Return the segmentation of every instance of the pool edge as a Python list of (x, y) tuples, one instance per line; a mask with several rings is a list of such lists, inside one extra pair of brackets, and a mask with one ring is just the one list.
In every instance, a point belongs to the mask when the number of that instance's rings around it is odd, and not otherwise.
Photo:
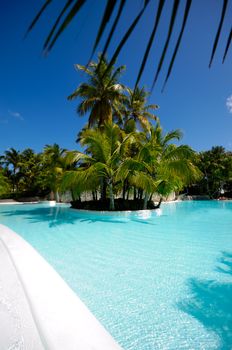
[(88, 350), (92, 349), (101, 350), (118, 350), (122, 349), (112, 337), (78, 297), (58, 274), (33, 247), (15, 232), (6, 226), (0, 224), (0, 238), (7, 250), (16, 270), (24, 291), (36, 326), (39, 334), (46, 349), (57, 350)]

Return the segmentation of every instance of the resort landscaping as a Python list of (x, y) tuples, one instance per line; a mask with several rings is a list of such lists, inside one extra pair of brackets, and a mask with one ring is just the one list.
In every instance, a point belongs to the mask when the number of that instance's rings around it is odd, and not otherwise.
[(12, 198), (23, 200), (38, 198), (45, 198), (59, 202), (63, 193), (69, 193), (72, 207), (80, 209), (109, 210), (126, 210), (151, 209), (159, 207), (160, 203), (172, 193), (186, 193), (190, 195), (202, 195), (210, 198), (231, 197), (232, 191), (232, 152), (226, 152), (223, 147), (214, 147), (209, 151), (197, 153), (187, 145), (176, 145), (183, 135), (179, 129), (164, 134), (159, 119), (155, 113), (159, 107), (155, 104), (148, 104), (147, 99), (149, 95), (145, 89), (137, 87), (133, 90), (123, 85), (120, 80), (122, 73), (126, 70), (124, 66), (115, 67), (108, 64), (107, 59), (100, 54), (97, 62), (92, 62), (87, 66), (75, 65), (76, 69), (85, 73), (87, 79), (67, 98), (71, 100), (78, 99), (77, 112), (80, 116), (88, 115), (88, 124), (78, 133), (77, 141), (83, 151), (64, 150), (57, 144), (45, 146), (42, 153), (35, 153), (31, 148), (20, 152), (12, 148), (6, 151), (1, 158), (0, 183), (0, 190), (1, 198)]

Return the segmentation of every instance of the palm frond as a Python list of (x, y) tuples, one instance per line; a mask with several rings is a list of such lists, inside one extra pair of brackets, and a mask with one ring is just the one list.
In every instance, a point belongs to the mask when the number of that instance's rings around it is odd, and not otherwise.
[(89, 69), (88, 68), (88, 67), (78, 64), (74, 64), (75, 69), (78, 70), (84, 71), (86, 73), (91, 76), (93, 76), (93, 71)]
[(162, 88), (162, 92), (163, 92), (166, 84), (171, 73), (174, 62), (178, 51), (183, 34), (186, 24), (190, 9), (192, 1), (193, 0), (187, 0), (182, 24), (181, 28), (176, 44), (172, 57), (170, 62), (165, 80)]
[(56, 20), (52, 28), (45, 41), (43, 48), (45, 50), (58, 25), (60, 21), (64, 14), (71, 5), (72, 4), (74, 0), (68, 0), (61, 11)]
[(76, 0), (76, 2), (62, 23), (53, 37), (51, 37), (47, 44), (44, 48), (48, 53), (52, 48), (57, 40), (64, 30), (65, 30), (72, 20), (77, 14), (83, 5), (85, 4), (86, 0)]
[(213, 47), (209, 64), (209, 66), (210, 68), (215, 54), (218, 43), (219, 38), (221, 31), (225, 16), (226, 12), (227, 4), (228, 4), (228, 0), (223, 0), (223, 3), (221, 16), (218, 28), (214, 42)]
[(119, 20), (121, 16), (124, 6), (126, 2), (126, 0), (121, 0), (120, 3), (118, 11), (113, 24), (111, 28), (110, 32), (108, 36), (102, 53), (102, 56), (106, 56), (105, 55), (109, 46), (114, 33), (117, 26)]
[(168, 34), (166, 40), (161, 56), (158, 66), (153, 83), (152, 88), (152, 90), (158, 78), (159, 73), (162, 67), (162, 66), (166, 53), (169, 43), (173, 29), (177, 13), (178, 8), (179, 6), (180, 0), (174, 0), (174, 1), (171, 18), (170, 20)]
[(155, 180), (151, 175), (144, 173), (134, 171), (136, 172), (131, 176), (130, 180), (131, 184), (135, 185), (137, 187), (142, 189), (149, 194), (154, 193), (156, 189), (160, 182), (160, 180)]
[(163, 144), (166, 144), (171, 141), (176, 139), (179, 140), (183, 137), (183, 132), (181, 130), (177, 129), (167, 133), (164, 137), (163, 140)]
[(232, 39), (232, 28), (231, 28), (227, 41), (227, 42), (225, 50), (223, 57), (222, 63), (224, 63), (225, 59), (231, 43)]
[(41, 16), (48, 6), (50, 3), (51, 5), (52, 0), (46, 0), (44, 4), (43, 4), (41, 8), (35, 17), (32, 22), (29, 26), (25, 35), (26, 36), (33, 28), (38, 21)]
[[(121, 40), (114, 53), (109, 63), (107, 70), (113, 65), (121, 50), (130, 36), (143, 14), (150, 0), (146, 0), (144, 3), (142, 10), (139, 13), (134, 20), (125, 34)], [(105, 73), (106, 75), (106, 72)]]
[(100, 26), (95, 41), (93, 48), (91, 57), (92, 57), (95, 51), (102, 36), (106, 26), (110, 19), (114, 10), (114, 8), (117, 2), (117, 0), (111, 0), (106, 3), (105, 10)]
[(154, 24), (154, 26), (146, 48), (140, 68), (135, 85), (135, 87), (137, 86), (139, 82), (145, 67), (149, 54), (152, 44), (154, 40), (157, 29), (161, 15), (165, 0), (160, 0), (159, 3), (155, 21)]

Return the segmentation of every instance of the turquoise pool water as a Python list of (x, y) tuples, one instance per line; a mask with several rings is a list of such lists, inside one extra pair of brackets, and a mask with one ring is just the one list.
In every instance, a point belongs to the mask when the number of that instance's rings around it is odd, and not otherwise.
[(66, 206), (50, 207), (43, 205), (0, 206), (0, 222), (12, 228), (35, 247), (55, 268), (120, 344), (125, 349), (131, 350), (182, 349), (232, 349), (232, 202), (185, 202), (164, 204), (159, 211), (117, 214), (81, 213), (70, 209)]

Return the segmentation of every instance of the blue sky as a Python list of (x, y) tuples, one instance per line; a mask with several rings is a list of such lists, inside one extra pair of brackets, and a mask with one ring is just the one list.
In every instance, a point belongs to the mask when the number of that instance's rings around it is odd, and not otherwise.
[[(85, 77), (75, 71), (73, 65), (75, 63), (85, 64), (89, 58), (98, 23), (101, 19), (101, 9), (106, 3), (102, 0), (91, 0), (57, 43), (51, 53), (46, 58), (42, 54), (42, 44), (52, 24), (51, 15), (56, 9), (53, 5), (29, 36), (23, 41), (23, 37), (29, 24), (43, 1), (13, 0), (0, 3), (0, 40), (1, 44), (0, 69), (0, 154), (10, 146), (20, 150), (29, 147), (40, 152), (45, 144), (59, 143), (63, 148), (74, 149), (78, 147), (75, 140), (77, 134), (88, 118), (80, 118), (75, 111), (77, 101), (67, 101), (67, 97)], [(148, 102), (158, 104), (160, 108), (157, 113), (165, 131), (180, 128), (184, 134), (183, 143), (187, 143), (196, 150), (206, 150), (215, 145), (221, 145), (232, 151), (232, 106), (226, 106), (226, 101), (232, 94), (232, 67), (231, 63), (232, 53), (230, 48), (225, 64), (221, 64), (226, 40), (232, 20), (227, 16), (224, 24), (220, 43), (211, 70), (208, 65), (215, 33), (219, 19), (221, 0), (194, 0), (192, 9), (172, 74), (163, 94), (161, 90), (168, 62), (165, 61), (164, 68)], [(152, 2), (135, 32), (118, 59), (118, 64), (124, 64), (128, 67), (121, 81), (133, 88), (147, 38), (151, 30), (151, 25), (155, 12), (155, 2)], [(159, 29), (159, 34), (151, 53), (148, 64), (141, 81), (142, 85), (150, 88), (161, 52), (162, 42), (167, 33), (165, 23), (169, 14), (167, 7)], [(117, 40), (141, 5), (141, 0), (130, 0), (120, 23), (120, 28), (111, 45), (108, 56), (114, 51)]]

